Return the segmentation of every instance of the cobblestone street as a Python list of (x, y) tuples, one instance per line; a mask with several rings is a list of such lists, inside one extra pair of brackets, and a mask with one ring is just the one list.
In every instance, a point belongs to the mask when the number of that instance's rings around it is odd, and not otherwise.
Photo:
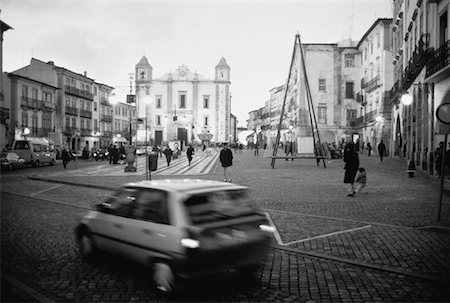
[[(58, 302), (147, 302), (152, 301), (305, 302), (343, 302), (392, 301), (446, 302), (450, 296), (448, 288), (450, 281), (450, 232), (450, 202), (448, 190), (444, 194), (441, 221), (437, 222), (439, 191), (439, 180), (418, 171), (413, 179), (407, 176), (404, 160), (387, 158), (382, 163), (378, 158), (360, 155), (361, 166), (366, 168), (368, 176), (368, 193), (347, 197), (343, 182), (343, 160), (328, 160), (325, 168), (312, 160), (276, 161), (274, 170), (270, 168), (270, 158), (255, 157), (251, 151), (235, 153), (232, 174), (233, 182), (251, 187), (251, 196), (267, 213), (277, 230), (270, 255), (264, 267), (253, 280), (243, 281), (236, 272), (229, 272), (195, 286), (192, 291), (182, 296), (163, 297), (150, 287), (150, 275), (145, 269), (125, 261), (109, 257), (97, 264), (84, 264), (76, 252), (73, 228), (86, 208), (107, 195), (111, 189), (125, 182), (141, 180), (142, 176), (131, 175), (109, 176), (71, 176), (69, 168), (64, 176), (53, 177), (45, 170), (25, 169), (16, 174), (2, 174), (2, 248), (1, 252), (2, 272), (2, 285), (12, 285), (37, 301), (43, 302), (45, 298)], [(222, 179), (221, 167), (215, 166), (209, 174), (194, 176), (172, 176), (178, 178)], [(48, 172), (61, 169), (59, 164), (48, 168)], [(154, 180), (168, 177), (155, 175)], [(39, 295), (30, 296), (30, 289)]]

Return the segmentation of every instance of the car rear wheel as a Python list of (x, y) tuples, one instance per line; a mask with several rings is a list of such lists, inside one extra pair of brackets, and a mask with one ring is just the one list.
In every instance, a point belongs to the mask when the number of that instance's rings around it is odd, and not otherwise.
[(94, 260), (97, 253), (97, 249), (93, 240), (92, 236), (88, 233), (84, 233), (80, 236), (79, 243), (79, 247), (80, 253), (83, 259), (87, 261), (91, 261)]
[(34, 167), (38, 167), (39, 165), (39, 161), (38, 160), (34, 162), (33, 165)]
[(153, 278), (155, 285), (157, 289), (163, 292), (172, 292), (174, 285), (174, 277), (172, 269), (167, 263), (161, 262), (159, 262), (154, 264), (153, 269)]
[(55, 160), (53, 159), (52, 159), (49, 164), (51, 166), (53, 166), (55, 164)]
[(8, 168), (9, 168), (9, 171), (12, 171), (14, 167), (13, 168), (13, 164), (10, 164)]

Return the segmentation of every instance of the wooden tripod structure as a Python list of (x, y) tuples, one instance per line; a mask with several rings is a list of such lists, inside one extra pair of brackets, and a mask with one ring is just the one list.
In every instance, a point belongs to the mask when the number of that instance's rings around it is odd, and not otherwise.
[[(297, 33), (295, 37), (294, 45), (288, 78), (286, 84), (283, 101), (277, 133), (276, 140), (274, 147), (271, 163), (271, 167), (274, 168), (276, 159), (298, 158), (302, 159), (309, 158), (316, 159), (318, 166), (320, 161), (322, 159), (324, 168), (326, 168), (325, 158), (321, 143), (319, 131), (318, 130), (316, 117), (307, 75), (306, 70), (304, 52), (299, 33)], [(295, 67), (296, 60), (300, 60), (300, 62), (304, 83), (309, 115), (309, 121), (311, 125), (311, 130), (314, 148), (314, 156), (310, 157), (301, 156), (285, 157), (277, 156), (278, 148), (280, 142), (281, 130), (285, 113), (286, 101), (289, 89), (293, 86), (289, 84), (297, 84), (292, 81), (292, 72)], [(301, 90), (299, 85), (297, 88), (297, 94)], [(296, 76), (294, 81), (297, 81)], [(316, 140), (316, 135), (317, 137), (317, 143)]]

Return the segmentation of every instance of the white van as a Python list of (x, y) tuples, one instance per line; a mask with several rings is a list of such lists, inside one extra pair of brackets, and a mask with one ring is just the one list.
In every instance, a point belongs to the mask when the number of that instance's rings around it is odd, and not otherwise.
[(54, 152), (48, 140), (43, 138), (28, 138), (23, 140), (16, 140), (13, 145), (13, 151), (16, 153), (26, 161), (25, 163), (29, 165), (37, 166), (41, 164), (47, 164), (51, 165), (55, 164), (56, 157)]

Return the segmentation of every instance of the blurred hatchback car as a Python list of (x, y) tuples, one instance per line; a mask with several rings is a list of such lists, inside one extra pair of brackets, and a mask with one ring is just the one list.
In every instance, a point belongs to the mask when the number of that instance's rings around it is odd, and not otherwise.
[(0, 161), (2, 170), (5, 169), (12, 170), (18, 168), (23, 168), (25, 165), (25, 159), (21, 158), (17, 153), (13, 152), (3, 152), (1, 153), (0, 154)]
[(207, 180), (173, 180), (144, 181), (126, 184), (103, 203), (96, 205), (96, 209), (84, 216), (76, 229), (76, 238), (79, 245), (81, 256), (90, 261), (99, 250), (116, 253), (149, 266), (153, 271), (153, 279), (157, 288), (162, 291), (170, 291), (188, 280), (211, 275), (221, 270), (237, 268), (248, 274), (254, 274), (266, 257), (274, 229), (269, 223), (265, 215), (254, 204), (247, 194), (249, 188), (230, 183)]

